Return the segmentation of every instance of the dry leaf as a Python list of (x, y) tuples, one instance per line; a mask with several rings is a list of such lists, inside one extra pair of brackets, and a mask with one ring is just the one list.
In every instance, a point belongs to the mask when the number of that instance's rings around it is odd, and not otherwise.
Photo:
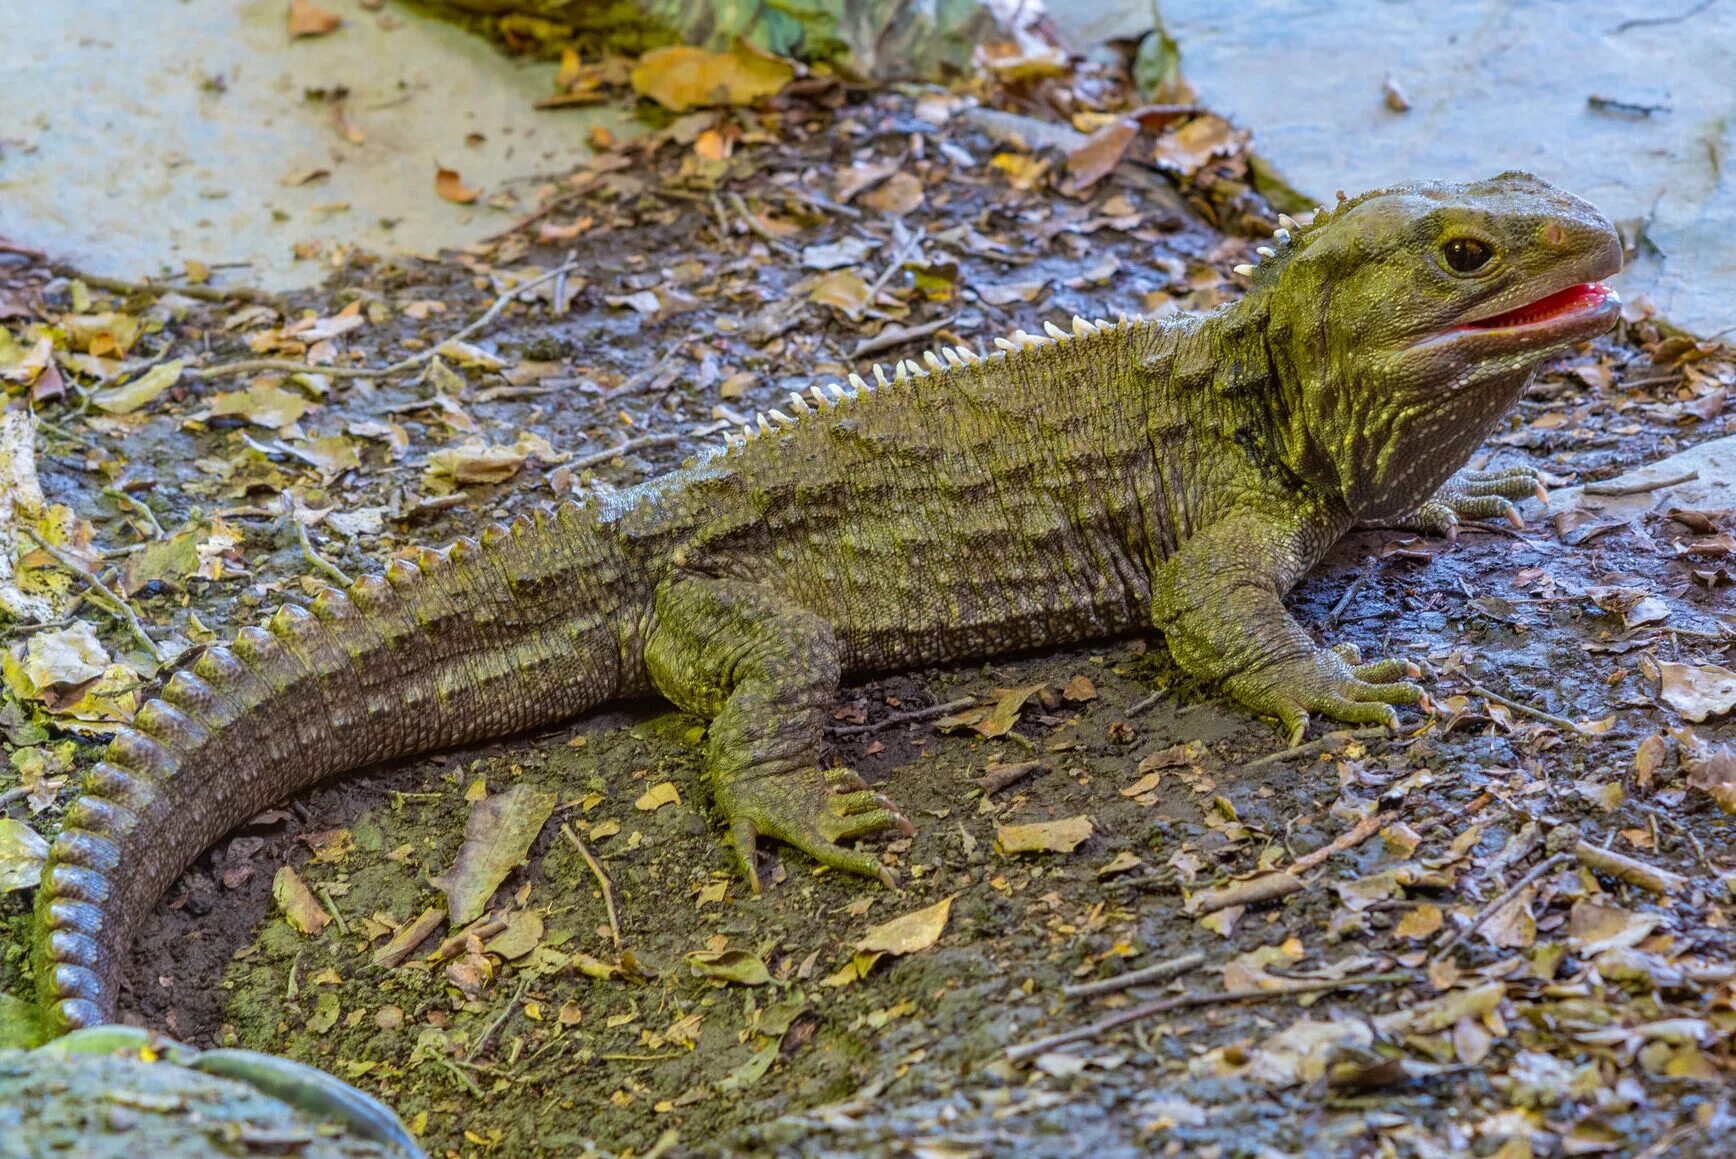
[(0, 893), (35, 887), (39, 882), (50, 848), (48, 841), (23, 822), (10, 818), (0, 817)]
[(1139, 132), (1139, 123), (1130, 118), (1113, 122), (1095, 131), (1067, 155), (1066, 164), (1068, 175), (1064, 190), (1071, 194), (1083, 193), (1114, 170)]
[(304, 396), (270, 383), (253, 386), (245, 391), (225, 392), (217, 394), (211, 399), (208, 414), (213, 417), (226, 416), (244, 418), (253, 424), (272, 429), (280, 429), (296, 422), (305, 414), (310, 404)]
[(1712, 716), (1729, 712), (1736, 704), (1736, 672), (1718, 665), (1689, 665), (1663, 661), (1658, 666), (1660, 674), (1659, 696), (1667, 705), (1689, 721), (1701, 722)]
[(331, 921), (330, 916), (292, 866), (285, 865), (279, 868), (275, 876), (272, 889), (273, 897), (289, 924), (303, 934), (316, 935)]
[(902, 170), (891, 175), (878, 187), (863, 198), (864, 203), (875, 210), (895, 216), (902, 216), (920, 208), (926, 198), (923, 183), (915, 174)]
[(442, 199), (459, 204), (469, 204), (475, 202), (482, 190), (465, 186), (458, 171), (437, 166), (435, 178), (435, 191)]
[(1729, 745), (1712, 746), (1702, 741), (1687, 730), (1682, 730), (1686, 735), (1682, 737), (1681, 763), (1687, 774), (1687, 784), (1706, 793), (1727, 813), (1736, 814), (1736, 751)]
[(742, 950), (724, 950), (720, 951), (695, 951), (686, 955), (686, 960), (695, 976), (720, 979), (748, 986), (768, 985), (772, 979), (763, 961), (755, 954)]
[(1087, 675), (1081, 674), (1073, 676), (1061, 692), (1063, 699), (1073, 703), (1083, 703), (1097, 698), (1097, 692), (1093, 683)]
[(288, 11), (288, 26), (291, 36), (299, 38), (323, 36), (337, 29), (342, 23), (342, 15), (320, 7), (306, 0), (291, 0)]
[(177, 359), (154, 366), (143, 375), (125, 384), (96, 391), (89, 399), (93, 405), (109, 414), (130, 414), (153, 401), (176, 383), (183, 369), (183, 362)]
[(556, 796), (522, 781), (504, 792), (473, 803), (465, 828), (465, 838), (451, 870), (429, 880), (446, 895), (453, 925), (462, 927), (480, 915), (502, 881), (525, 857), (556, 804)]
[(109, 655), (89, 624), (83, 621), (76, 621), (67, 627), (34, 633), (25, 644), (22, 669), (35, 690), (79, 685), (100, 677), (109, 663)]
[(748, 105), (779, 91), (794, 77), (794, 66), (788, 61), (739, 44), (732, 52), (717, 53), (690, 46), (669, 46), (646, 52), (631, 72), (633, 90), (677, 113), (701, 106)]
[(1067, 819), (1018, 825), (1003, 825), (996, 828), (996, 845), (1003, 854), (1010, 855), (1027, 852), (1069, 853), (1092, 835), (1095, 825), (1089, 816), (1079, 815)]
[(1412, 940), (1422, 940), (1430, 937), (1439, 931), (1443, 924), (1443, 914), (1439, 906), (1424, 903), (1409, 911), (1400, 921), (1394, 930), (1395, 936)]
[(880, 952), (901, 955), (925, 950), (934, 944), (947, 926), (953, 894), (932, 905), (872, 927), (856, 945), (856, 950), (863, 954)]
[(666, 805), (679, 804), (680, 798), (677, 786), (672, 782), (665, 781), (652, 786), (635, 801), (635, 808), (642, 811), (650, 812)]

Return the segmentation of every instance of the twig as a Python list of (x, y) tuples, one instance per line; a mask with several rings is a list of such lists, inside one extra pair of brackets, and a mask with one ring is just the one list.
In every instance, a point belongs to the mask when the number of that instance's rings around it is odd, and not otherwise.
[(1662, 822), (1687, 841), (1691, 845), (1697, 862), (1709, 873), (1716, 874), (1718, 869), (1710, 860), (1700, 839), (1687, 827), (1654, 806), (1639, 802), (1634, 802), (1640, 810), (1657, 821)]
[(46, 260), (46, 252), (13, 242), (0, 236), (0, 253), (9, 253), (37, 260)]
[(128, 602), (116, 593), (80, 562), (47, 542), (32, 528), (25, 526), (20, 529), (60, 565), (84, 581), (109, 604), (109, 611), (124, 621), (130, 632), (157, 664), (161, 665), (165, 661), (155, 642), (148, 634)]
[(257, 302), (269, 297), (264, 292), (246, 287), (223, 288), (204, 286), (160, 285), (149, 281), (137, 282), (86, 273), (69, 267), (56, 267), (57, 274), (84, 282), (89, 286), (112, 293), (127, 295), (142, 293), (157, 295), (170, 292), (203, 301), (218, 303), (229, 301)]
[(919, 227), (895, 251), (886, 268), (868, 288), (861, 307), (847, 311), (850, 318), (855, 321), (860, 318), (862, 311), (873, 306), (880, 292), (913, 254), (919, 251), (922, 243), (926, 238), (926, 227)]
[(530, 982), (530, 976), (525, 976), (521, 981), (513, 997), (501, 1012), (488, 1026), (465, 1058), (465, 1063), (473, 1063), (478, 1056), (486, 1047), (494, 1035), (523, 999)]
[(861, 211), (851, 206), (842, 204), (798, 186), (787, 186), (772, 184), (771, 188), (774, 192), (762, 196), (788, 196), (820, 209), (858, 220), (862, 216)]
[(1385, 726), (1369, 726), (1363, 728), (1332, 731), (1320, 737), (1247, 762), (1241, 767), (1244, 772), (1329, 748), (1339, 741), (1353, 739), (1369, 739), (1389, 735)]
[(635, 394), (649, 386), (663, 368), (686, 344), (688, 339), (684, 337), (671, 344), (651, 366), (631, 376), (616, 388), (603, 392), (598, 398), (599, 404), (607, 404), (620, 398)]
[(150, 507), (139, 500), (116, 488), (105, 488), (100, 492), (103, 496), (111, 498), (124, 507), (142, 516), (149, 526), (151, 539), (160, 539), (165, 537), (166, 533)]
[(937, 705), (892, 715), (879, 721), (858, 725), (837, 726), (830, 730), (834, 736), (854, 736), (878, 731), (898, 725), (945, 715), (975, 705), (975, 697), (964, 697)]
[(1431, 963), (1437, 963), (1445, 959), (1459, 944), (1478, 930), (1495, 914), (1516, 898), (1528, 886), (1552, 870), (1572, 860), (1572, 854), (1558, 853), (1541, 862), (1481, 910), (1470, 924), (1448, 936), (1441, 944), (1431, 959)]
[(183, 372), (200, 379), (209, 380), (256, 372), (312, 373), (339, 378), (388, 377), (414, 370), (435, 358), (446, 343), (462, 341), (490, 325), (508, 305), (530, 290), (559, 278), (577, 267), (577, 261), (570, 261), (499, 295), (491, 306), (475, 320), (448, 338), (426, 350), (384, 367), (353, 367), (319, 366), (287, 359), (252, 359), (204, 368), (191, 368)]
[(1478, 684), (1468, 683), (1467, 687), (1473, 693), (1518, 713), (1585, 736), (1594, 735), (1575, 722), (1513, 700), (1492, 691)]
[(352, 582), (349, 576), (339, 567), (323, 557), (315, 548), (311, 541), (305, 524), (299, 517), (299, 512), (292, 507), (288, 512), (290, 520), (295, 526), (302, 554), (311, 565), (345, 589), (349, 588)]
[(566, 465), (573, 470), (580, 470), (609, 462), (623, 454), (642, 449), (679, 443), (683, 437), (675, 433), (663, 433), (647, 435), (629, 439), (614, 447), (569, 461)]
[(874, 337), (859, 341), (850, 354), (850, 359), (859, 359), (899, 347), (920, 339), (928, 337), (958, 320), (954, 317), (910, 327), (890, 327)]
[(1255, 877), (1200, 892), (1192, 896), (1184, 911), (1194, 917), (1205, 916), (1230, 907), (1252, 905), (1278, 900), (1305, 889), (1305, 882), (1285, 870), (1260, 874)]
[(1377, 833), (1391, 814), (1373, 813), (1359, 820), (1353, 827), (1329, 843), (1298, 858), (1285, 871), (1294, 875), (1303, 874), (1335, 854), (1353, 848)]
[(739, 193), (729, 192), (727, 197), (738, 218), (748, 230), (772, 248), (789, 257), (799, 257), (800, 253), (796, 248), (779, 238), (754, 216)]
[(1690, 469), (1676, 475), (1653, 481), (1638, 481), (1626, 484), (1620, 484), (1612, 482), (1597, 482), (1585, 484), (1582, 488), (1583, 494), (1607, 497), (1618, 497), (1646, 493), (1697, 480), (1699, 476), (1698, 469)]
[(1085, 997), (1116, 992), (1136, 986), (1167, 981), (1197, 968), (1205, 962), (1205, 954), (1195, 952), (1111, 977), (1090, 982), (1064, 986), (1061, 993), (1069, 997)]
[(1581, 840), (1574, 846), (1573, 855), (1587, 868), (1605, 873), (1622, 881), (1660, 895), (1678, 893), (1687, 886), (1688, 878)]
[[(1361, 588), (1366, 582), (1369, 577), (1369, 573), (1365, 571), (1356, 575), (1346, 588), (1344, 592), (1329, 612), (1325, 622), (1330, 626), (1337, 623)], [(1368, 563), (1371, 567), (1375, 561), (1369, 559)]]
[(1158, 1000), (1125, 1010), (1083, 1027), (1007, 1048), (1006, 1055), (1009, 1062), (1017, 1062), (1071, 1043), (1094, 1039), (1120, 1026), (1173, 1010), (1248, 1001), (1265, 1001), (1292, 995), (1330, 991), (1364, 985), (1410, 981), (1415, 977), (1410, 971), (1394, 971), (1326, 980), (1301, 982), (1274, 989), (1254, 989), (1194, 993)]
[(1612, 34), (1618, 34), (1635, 27), (1664, 25), (1686, 21), (1712, 7), (1718, 0), (1702, 0), (1679, 14), (1668, 16), (1638, 17), (1625, 20), (1620, 23), (1612, 30)]
[(622, 945), (617, 911), (610, 880), (600, 863), (567, 823), (563, 823), (560, 830), (578, 850), (600, 885), (606, 908), (613, 943), (618, 948)]
[(479, 1100), (484, 1100), (488, 1097), (477, 1084), (461, 1069), (459, 1064), (437, 1053), (431, 1053), (423, 1056), (445, 1067)]
[(1125, 714), (1129, 717), (1140, 715), (1158, 703), (1165, 694), (1165, 690), (1160, 689), (1150, 693), (1136, 701), (1125, 710)]
[(321, 884), (316, 887), (316, 892), (324, 904), (327, 911), (333, 919), (340, 936), (347, 936), (347, 925), (327, 885)]
[(992, 765), (985, 769), (984, 775), (975, 779), (975, 784), (982, 788), (985, 797), (991, 796), (995, 793), (1007, 788), (1044, 766), (1043, 761), (1031, 760), (1004, 765)]

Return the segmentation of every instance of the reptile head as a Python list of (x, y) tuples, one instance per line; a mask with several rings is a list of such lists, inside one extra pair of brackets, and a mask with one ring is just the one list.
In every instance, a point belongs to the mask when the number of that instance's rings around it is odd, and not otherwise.
[(1315, 470), (1325, 473), (1359, 519), (1393, 518), (1417, 505), (1466, 460), (1519, 395), (1542, 360), (1613, 327), (1620, 310), (1619, 298), (1600, 281), (1621, 269), (1621, 244), (1610, 222), (1591, 205), (1528, 173), (1510, 172), (1482, 182), (1404, 184), (1346, 201), (1322, 220), (1300, 230), (1256, 278), (1256, 292), (1269, 310), (1268, 335)]

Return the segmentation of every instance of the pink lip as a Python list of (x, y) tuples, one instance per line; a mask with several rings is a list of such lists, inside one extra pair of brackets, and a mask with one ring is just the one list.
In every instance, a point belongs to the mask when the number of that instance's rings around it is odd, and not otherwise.
[(1585, 282), (1568, 287), (1538, 300), (1505, 312), (1461, 325), (1457, 330), (1521, 330), (1589, 318), (1603, 314), (1619, 304), (1619, 296), (1603, 282)]

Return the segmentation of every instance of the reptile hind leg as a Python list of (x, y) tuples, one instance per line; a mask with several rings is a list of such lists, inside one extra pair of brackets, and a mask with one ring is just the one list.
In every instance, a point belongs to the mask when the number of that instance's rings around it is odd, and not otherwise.
[(752, 888), (760, 889), (755, 855), (759, 837), (770, 837), (803, 850), (822, 864), (893, 883), (891, 875), (870, 852), (846, 848), (840, 843), (894, 828), (910, 833), (910, 823), (883, 797), (867, 790), (856, 773), (846, 769), (823, 770), (818, 764), (823, 724), (837, 693), (841, 654), (828, 623), (764, 587), (743, 581), (683, 575), (664, 583), (657, 592), (644, 657), (657, 690), (679, 706), (711, 718), (703, 767), (715, 805), (729, 826), (730, 846)]
[(1426, 532), (1455, 538), (1461, 520), (1503, 518), (1517, 527), (1523, 527), (1523, 521), (1512, 501), (1533, 496), (1546, 501), (1547, 495), (1535, 469), (1527, 465), (1491, 471), (1463, 470), (1451, 477), (1427, 500), (1414, 511), (1395, 520), (1373, 525)]

